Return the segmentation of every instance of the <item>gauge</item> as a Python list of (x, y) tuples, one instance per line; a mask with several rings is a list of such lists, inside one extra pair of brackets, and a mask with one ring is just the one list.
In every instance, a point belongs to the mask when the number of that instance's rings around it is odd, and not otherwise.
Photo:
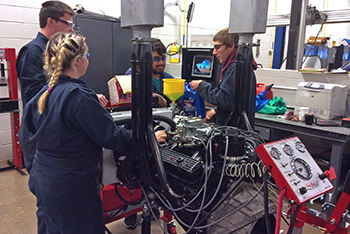
[(305, 145), (301, 142), (299, 141), (297, 141), (295, 145), (295, 148), (299, 151), (303, 153), (306, 151)]
[(285, 144), (283, 148), (283, 151), (289, 156), (293, 156), (294, 154), (294, 152), (291, 146), (287, 144)]
[(281, 155), (280, 151), (276, 148), (274, 147), (272, 147), (269, 153), (270, 153), (271, 156), (276, 159), (279, 160)]
[(302, 159), (301, 158), (297, 158), (293, 160), (292, 159), (291, 165), (292, 169), (298, 177), (305, 180), (309, 180), (312, 176), (312, 170), (308, 163)]

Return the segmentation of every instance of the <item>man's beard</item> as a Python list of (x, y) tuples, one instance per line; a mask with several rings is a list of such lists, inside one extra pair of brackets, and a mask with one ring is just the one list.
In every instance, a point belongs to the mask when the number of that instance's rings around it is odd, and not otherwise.
[(162, 69), (161, 70), (157, 69), (157, 66), (156, 69), (153, 69), (153, 73), (156, 74), (162, 74), (164, 71), (164, 66), (161, 66)]

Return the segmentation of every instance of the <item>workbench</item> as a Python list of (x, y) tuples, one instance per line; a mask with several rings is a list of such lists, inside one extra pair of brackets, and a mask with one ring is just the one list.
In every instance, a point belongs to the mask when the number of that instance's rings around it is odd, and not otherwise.
[(255, 116), (255, 129), (266, 141), (273, 141), (281, 139), (292, 134), (297, 136), (302, 135), (325, 140), (331, 147), (330, 164), (335, 170), (337, 178), (332, 181), (334, 189), (326, 195), (326, 200), (335, 204), (340, 187), (339, 184), (341, 167), (344, 151), (344, 147), (350, 143), (350, 128), (342, 127), (320, 126), (315, 124), (307, 125), (303, 122), (297, 122), (284, 119), (284, 117), (277, 115), (271, 115), (256, 113)]

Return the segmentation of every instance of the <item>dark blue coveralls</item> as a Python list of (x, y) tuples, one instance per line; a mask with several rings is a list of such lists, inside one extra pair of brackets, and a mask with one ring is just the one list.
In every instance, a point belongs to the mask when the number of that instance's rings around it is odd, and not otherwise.
[(23, 140), (36, 143), (36, 152), (30, 177), (29, 184), (30, 189), (37, 198), (37, 202), (44, 212), (45, 220), (51, 225), (47, 225), (47, 233), (68, 233), (101, 234), (105, 233), (104, 228), (103, 208), (100, 193), (99, 177), (101, 173), (102, 147), (108, 148), (121, 155), (133, 147), (132, 134), (122, 127), (116, 126), (111, 116), (100, 104), (95, 92), (85, 85), (84, 81), (62, 75), (48, 97), (44, 111), (40, 116), (38, 112), (37, 100), (46, 89), (47, 85), (33, 98), (28, 102), (24, 110), (23, 123), (33, 135), (30, 139)]

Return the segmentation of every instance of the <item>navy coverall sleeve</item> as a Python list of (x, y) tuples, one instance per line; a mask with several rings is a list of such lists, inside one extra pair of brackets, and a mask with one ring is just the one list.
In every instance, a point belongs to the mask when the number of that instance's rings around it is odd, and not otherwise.
[(82, 129), (89, 137), (96, 144), (105, 148), (111, 149), (115, 152), (120, 155), (133, 148), (133, 142), (131, 133), (124, 128), (119, 126), (115, 125), (113, 119), (110, 114), (100, 104), (96, 96), (88, 94), (77, 89), (78, 90), (73, 91), (69, 100), (75, 100), (73, 105), (68, 105), (67, 114), (71, 115), (72, 122), (78, 127)]
[(223, 110), (230, 111), (233, 109), (234, 99), (234, 94), (235, 64), (231, 64), (225, 71), (222, 78), (221, 82), (218, 87), (216, 87), (205, 81), (203, 81), (199, 84), (196, 92), (203, 98), (208, 102), (214, 105)]
[(19, 74), (19, 78), (21, 86), (22, 99), (24, 105), (32, 98), (36, 95), (47, 82), (45, 75), (43, 73), (43, 61), (42, 52), (39, 47), (33, 47), (29, 48), (27, 47), (23, 47), (19, 54), (16, 66), (17, 72)]

